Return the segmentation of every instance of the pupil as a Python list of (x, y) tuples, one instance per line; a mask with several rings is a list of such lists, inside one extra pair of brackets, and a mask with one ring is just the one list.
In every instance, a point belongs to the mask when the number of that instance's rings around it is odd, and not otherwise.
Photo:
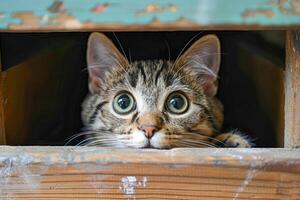
[(170, 104), (176, 109), (181, 109), (183, 107), (184, 103), (183, 99), (179, 96), (175, 96), (170, 100)]
[(125, 109), (129, 107), (130, 103), (130, 99), (127, 95), (124, 95), (120, 96), (117, 102), (119, 106), (121, 109)]

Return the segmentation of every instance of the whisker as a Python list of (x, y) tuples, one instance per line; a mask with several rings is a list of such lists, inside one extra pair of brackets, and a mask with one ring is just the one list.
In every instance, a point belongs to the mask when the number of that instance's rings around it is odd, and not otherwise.
[(129, 63), (132, 63), (131, 52), (130, 48), (128, 49), (129, 55)]
[(199, 147), (203, 148), (203, 146), (208, 147), (215, 148), (217, 147), (213, 145), (208, 143), (202, 142), (194, 142), (190, 140), (181, 140), (178, 142), (180, 145), (180, 146), (177, 147), (181, 147), (181, 145), (185, 145), (185, 146), (190, 147)]
[(94, 140), (98, 138), (99, 137), (90, 137), (88, 138), (87, 138), (81, 141), (77, 144), (74, 146), (79, 146), (85, 142), (90, 140)]
[(111, 138), (104, 139), (104, 138), (95, 137), (91, 137), (89, 138), (88, 138), (80, 142), (76, 145), (74, 146), (80, 146), (86, 142), (93, 140), (92, 141), (92, 142), (97, 141), (98, 142), (102, 142), (115, 141), (115, 139)]
[(198, 136), (205, 137), (211, 140), (213, 140), (222, 144), (225, 145), (225, 143), (215, 138), (209, 136), (203, 135), (199, 133), (196, 133), (190, 132), (188, 133), (181, 133), (184, 135), (192, 135), (193, 137), (197, 136), (196, 137)]
[(102, 146), (125, 146), (123, 145), (119, 142), (114, 140), (107, 141), (103, 141), (95, 140), (96, 141), (87, 142), (84, 144), (81, 145), (86, 146), (99, 146), (97, 145)]
[(174, 65), (175, 66), (176, 65), (179, 58), (190, 43), (198, 36), (203, 32), (200, 32), (198, 33), (191, 38), (182, 49), (175, 60), (173, 66), (172, 65), (172, 69)]
[[(203, 135), (199, 135), (192, 133), (184, 133), (180, 135), (179, 136), (179, 137), (174, 138), (174, 136), (170, 139), (174, 139), (176, 143), (177, 142), (188, 142), (190, 146), (191, 145), (200, 144), (212, 147), (217, 147), (217, 145), (215, 145), (215, 144), (208, 141), (203, 141), (203, 137), (207, 138), (206, 137), (208, 136)], [(195, 136), (197, 138), (198, 136), (198, 140), (196, 139), (195, 140)], [(188, 136), (193, 136), (191, 137), (186, 137)], [(201, 140), (199, 137), (202, 137)]]
[(76, 134), (72, 136), (71, 136), (65, 140), (67, 142), (63, 145), (66, 146), (72, 141), (77, 138), (81, 136), (92, 134), (94, 134), (94, 132), (83, 132), (81, 133)]
[(122, 47), (121, 43), (115, 33), (113, 31), (113, 34), (118, 43), (120, 47), (122, 52), (127, 60), (128, 60), (128, 59), (125, 53), (123, 46)]
[(94, 64), (90, 65), (82, 69), (80, 72), (88, 71), (89, 68), (94, 68), (101, 67), (101, 65), (99, 64)]
[(72, 141), (77, 138), (81, 136), (94, 134), (98, 134), (102, 136), (100, 137), (104, 137), (105, 135), (109, 135), (111, 134), (111, 130), (105, 129), (100, 129), (96, 130), (89, 130), (78, 133), (71, 136), (64, 141), (68, 141), (65, 144), (65, 146), (69, 144)]
[(216, 145), (210, 142), (198, 141), (190, 140), (186, 140), (186, 141), (197, 144), (202, 144), (209, 145), (213, 147), (218, 147)]
[[(174, 76), (178, 74), (180, 70), (187, 66), (192, 65), (194, 64), (192, 63), (197, 63), (193, 65), (203, 65), (203, 67), (201, 67), (197, 68), (197, 72), (201, 74), (201, 73), (205, 75), (205, 74), (215, 76), (213, 77), (217, 77), (217, 75), (210, 69), (202, 63), (199, 62), (200, 59), (207, 56), (212, 55), (219, 55), (223, 53), (213, 53), (209, 54), (201, 55), (197, 55), (197, 59), (193, 58), (189, 59), (188, 62), (186, 62), (175, 71)], [(174, 64), (176, 64), (175, 62)]]
[(188, 140), (184, 139), (186, 140), (181, 140), (179, 141), (187, 144), (190, 144), (191, 146), (191, 147), (196, 145), (200, 145), (198, 144), (202, 145), (215, 148), (218, 146), (214, 146), (216, 145), (210, 143), (197, 141), (197, 142), (192, 140)]
[(168, 59), (169, 63), (171, 61), (170, 58), (171, 60), (171, 56), (170, 47), (168, 41), (165, 40), (165, 43), (167, 47), (168, 51)]

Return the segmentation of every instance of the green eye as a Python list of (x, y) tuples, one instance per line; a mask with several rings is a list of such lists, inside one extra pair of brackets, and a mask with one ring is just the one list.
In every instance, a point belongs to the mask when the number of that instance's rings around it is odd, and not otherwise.
[(114, 111), (118, 113), (119, 114), (127, 114), (134, 110), (135, 108), (135, 101), (130, 93), (126, 92), (122, 92), (115, 97), (113, 101), (113, 107)]
[(177, 114), (181, 114), (187, 111), (189, 104), (187, 98), (182, 94), (178, 92), (173, 92), (175, 93), (170, 94), (168, 98), (167, 99), (166, 106), (167, 110), (171, 112), (172, 113)]

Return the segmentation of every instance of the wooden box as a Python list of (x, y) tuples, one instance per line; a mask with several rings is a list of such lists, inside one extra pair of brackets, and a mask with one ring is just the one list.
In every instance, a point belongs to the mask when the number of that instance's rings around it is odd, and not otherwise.
[[(96, 0), (86, 1), (63, 0), (59, 1), (45, 0), (13, 0), (0, 2), (0, 141), (0, 183), (0, 199), (258, 199), (300, 199), (300, 151), (296, 149), (300, 144), (300, 38), (299, 28), (300, 22), (300, 2), (291, 0), (246, 0), (237, 2), (233, 0), (150, 1), (104, 1)], [(220, 74), (220, 89), (218, 94), (225, 106), (225, 126), (242, 129), (258, 141), (258, 148), (248, 149), (178, 149), (164, 150), (87, 147), (71, 147), (63, 146), (67, 138), (81, 129), (80, 105), (87, 91), (87, 79), (85, 55), (87, 37), (91, 31), (105, 32), (117, 45), (117, 37), (125, 47), (125, 53), (135, 59), (156, 58), (175, 58), (184, 46), (195, 34), (203, 35), (214, 32), (222, 41), (222, 68)]]

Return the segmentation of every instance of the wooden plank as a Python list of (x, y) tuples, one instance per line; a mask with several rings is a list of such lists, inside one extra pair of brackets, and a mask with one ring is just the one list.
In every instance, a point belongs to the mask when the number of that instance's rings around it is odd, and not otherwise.
[(141, 1), (131, 0), (124, 1), (114, 0), (91, 0), (87, 1), (83, 0), (28, 0), (24, 1), (20, 0), (11, 0), (9, 1), (0, 1), (0, 30), (5, 31), (57, 31), (96, 30), (119, 31), (124, 30), (128, 31), (155, 30), (192, 30), (207, 29), (211, 30), (228, 29), (273, 29), (292, 28), (299, 27), (300, 23), (300, 3), (296, 0), (245, 0), (241, 1), (231, 0), (189, 0), (188, 2), (181, 0), (145, 0)]
[(300, 32), (298, 31), (287, 31), (286, 52), (286, 60), (285, 81), (285, 147), (300, 148)]
[(165, 150), (85, 147), (19, 147), (1, 146), (0, 151), (0, 199), (123, 199), (235, 199), (300, 199), (300, 151), (289, 149), (179, 149)]
[(3, 94), (3, 84), (5, 75), (2, 71), (1, 60), (1, 50), (0, 52), (0, 145), (6, 144), (5, 127), (4, 109), (5, 100)]

